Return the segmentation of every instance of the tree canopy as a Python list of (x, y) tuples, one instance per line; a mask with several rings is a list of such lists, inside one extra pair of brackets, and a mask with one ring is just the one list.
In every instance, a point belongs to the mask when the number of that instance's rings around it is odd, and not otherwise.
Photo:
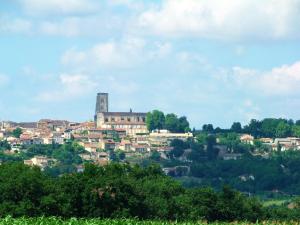
[(12, 135), (17, 138), (21, 138), (20, 137), (22, 133), (22, 129), (21, 128), (17, 128), (13, 130)]
[(147, 127), (149, 131), (155, 130), (158, 129), (166, 129), (170, 131), (171, 132), (177, 133), (181, 133), (190, 131), (189, 123), (186, 117), (184, 116), (178, 118), (178, 116), (172, 113), (170, 114), (166, 114), (166, 115), (162, 112), (158, 110), (154, 110), (151, 112), (147, 113), (146, 120)]
[(240, 122), (235, 122), (231, 125), (230, 129), (222, 129), (218, 127), (215, 130), (213, 124), (204, 124), (202, 127), (202, 132), (213, 134), (220, 133), (228, 133), (232, 132), (241, 134), (242, 133), (246, 133), (250, 134), (256, 138), (264, 137), (269, 138), (281, 138), (291, 136), (300, 137), (300, 120), (294, 121), (290, 119), (286, 119), (280, 118), (279, 119), (273, 118), (266, 118), (262, 120), (251, 119), (248, 124), (243, 127)]
[(264, 217), (264, 212), (261, 204), (256, 200), (245, 196), (227, 187), (220, 192), (216, 192), (209, 188), (186, 189), (179, 183), (163, 174), (159, 166), (151, 166), (144, 168), (136, 166), (113, 164), (104, 167), (100, 167), (86, 163), (84, 172), (65, 175), (54, 178), (48, 176), (35, 167), (29, 167), (19, 163), (0, 164), (0, 215), (5, 216), (9, 215), (14, 217), (59, 216), (65, 218), (75, 217), (102, 218), (129, 218), (136, 217), (140, 219), (181, 220), (190, 220), (195, 221), (205, 219), (209, 221), (219, 220), (223, 221), (244, 220), (253, 221)]

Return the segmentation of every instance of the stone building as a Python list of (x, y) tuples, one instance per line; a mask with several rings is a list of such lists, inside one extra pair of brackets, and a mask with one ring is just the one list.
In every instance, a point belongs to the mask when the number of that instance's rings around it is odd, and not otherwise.
[(113, 129), (121, 129), (126, 130), (126, 134), (129, 135), (133, 135), (139, 133), (146, 133), (148, 132), (145, 120), (146, 120), (146, 113), (123, 112), (104, 112), (102, 113), (98, 113), (97, 116), (97, 121), (96, 125), (98, 128)]
[(58, 130), (62, 130), (67, 129), (70, 123), (69, 121), (63, 120), (56, 120), (46, 119), (42, 119), (37, 122), (37, 128), (42, 130), (46, 130), (49, 129), (54, 131)]
[(99, 93), (97, 96), (96, 112), (95, 119), (96, 127), (104, 129), (120, 129), (125, 130), (127, 135), (133, 135), (139, 133), (146, 133), (148, 132), (146, 124), (146, 113), (140, 113), (129, 111), (131, 112), (108, 112), (108, 93)]

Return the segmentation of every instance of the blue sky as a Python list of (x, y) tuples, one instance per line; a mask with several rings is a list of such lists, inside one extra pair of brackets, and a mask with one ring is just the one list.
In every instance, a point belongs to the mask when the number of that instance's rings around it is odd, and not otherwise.
[(282, 117), (300, 120), (300, 0), (209, 0), (168, 0), (164, 1), (102, 0), (0, 0), (0, 120), (31, 121), (44, 118), (67, 119), (73, 121), (85, 121), (93, 118), (96, 92), (110, 92), (110, 111), (128, 111), (131, 107), (135, 111), (147, 111), (155, 109), (187, 116), (193, 126), (199, 128), (205, 123), (212, 123), (216, 126), (228, 127), (235, 121), (240, 121), (245, 125), (251, 118)]

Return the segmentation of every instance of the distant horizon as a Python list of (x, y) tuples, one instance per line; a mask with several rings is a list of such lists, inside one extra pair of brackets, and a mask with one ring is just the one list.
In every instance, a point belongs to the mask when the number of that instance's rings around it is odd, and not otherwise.
[[(235, 122), (240, 122), (242, 126), (243, 127), (249, 124), (252, 119), (258, 120), (260, 121), (264, 119), (270, 119), (268, 118), (275, 119), (280, 119), (293, 120), (293, 122), (297, 122), (295, 121), (300, 120), (300, 118), (298, 119), (279, 117), (265, 117), (260, 119), (254, 118), (250, 119), (247, 123), (243, 123), (240, 121), (234, 121), (227, 127), (217, 126), (216, 124), (207, 122), (202, 124), (198, 127), (195, 127), (190, 124), (191, 129), (195, 128), (197, 130), (201, 130), (203, 125), (206, 124), (211, 124), (216, 128), (218, 127), (222, 129), (230, 129), (231, 125)], [(77, 121), (66, 119), (68, 118), (39, 118), (39, 119), (28, 121), (9, 120), (0, 120), (0, 122), (9, 122), (24, 123), (37, 122), (41, 120), (56, 120), (65, 121), (63, 120), (73, 123), (79, 123), (90, 122), (94, 122), (94, 120), (92, 119), (88, 119), (79, 121), (78, 119)], [(150, 112), (154, 110), (160, 110), (158, 109), (154, 109), (149, 111)], [(178, 116), (186, 116), (184, 115), (179, 115), (175, 113)], [(170, 113), (174, 113), (172, 112), (164, 113), (166, 114)], [(111, 112), (118, 112), (116, 111), (108, 111)], [(187, 119), (190, 123), (188, 116)], [(125, 112), (129, 112), (129, 110), (127, 111), (123, 111)], [(132, 112), (136, 112), (138, 111), (134, 111)], [(147, 113), (146, 111), (145, 113)]]

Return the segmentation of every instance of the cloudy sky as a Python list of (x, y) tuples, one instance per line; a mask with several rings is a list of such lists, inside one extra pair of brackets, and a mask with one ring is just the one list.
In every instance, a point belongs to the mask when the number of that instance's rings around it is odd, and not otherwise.
[(187, 116), (194, 127), (201, 127), (203, 123), (212, 123), (216, 126), (228, 127), (235, 121), (240, 121), (245, 125), (251, 118), (280, 117), (300, 119), (300, 0), (154, 0), (33, 0), (0, 0), (0, 120), (29, 121), (45, 118), (68, 119), (74, 121), (84, 121), (93, 118), (96, 92), (110, 92), (110, 111), (128, 111), (131, 107), (135, 111), (146, 111), (157, 109)]

